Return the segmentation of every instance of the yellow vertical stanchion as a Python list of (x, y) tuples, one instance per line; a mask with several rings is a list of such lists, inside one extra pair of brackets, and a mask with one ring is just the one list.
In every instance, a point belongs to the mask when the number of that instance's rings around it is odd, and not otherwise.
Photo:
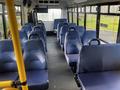
[[(15, 10), (14, 4), (14, 0), (5, 0), (6, 6), (7, 6), (8, 16), (9, 22), (10, 30), (12, 37), (12, 38), (14, 49), (15, 54), (17, 61), (16, 60), (18, 68), (18, 72), (20, 79), (20, 81), (21, 83), (26, 82), (26, 74), (24, 64), (22, 53), (21, 46), (19, 38), (19, 35), (17, 22)], [(28, 90), (28, 86), (26, 85), (24, 86), (22, 86), (22, 90)]]

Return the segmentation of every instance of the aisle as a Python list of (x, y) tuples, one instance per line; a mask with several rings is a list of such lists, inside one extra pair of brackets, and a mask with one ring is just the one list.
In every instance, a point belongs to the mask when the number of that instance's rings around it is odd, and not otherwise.
[(73, 75), (71, 71), (72, 70), (69, 70), (68, 66), (65, 60), (64, 54), (63, 53), (57, 45), (56, 40), (57, 39), (53, 36), (49, 36), (47, 39), (48, 51), (48, 66), (49, 74), (50, 86), (48, 90), (79, 90), (79, 88), (77, 86), (73, 77)]

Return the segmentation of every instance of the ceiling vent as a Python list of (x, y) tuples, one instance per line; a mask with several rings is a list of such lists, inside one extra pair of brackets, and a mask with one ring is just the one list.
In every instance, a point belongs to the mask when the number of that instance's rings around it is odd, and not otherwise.
[(59, 3), (59, 0), (39, 0), (39, 4), (43, 4), (47, 5), (45, 4), (52, 5), (59, 5), (60, 1)]

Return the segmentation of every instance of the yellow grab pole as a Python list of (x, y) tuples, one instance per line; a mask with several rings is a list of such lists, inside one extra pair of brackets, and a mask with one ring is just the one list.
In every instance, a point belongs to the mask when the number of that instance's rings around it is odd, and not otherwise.
[(4, 90), (20, 90), (16, 88), (3, 88), (5, 89), (1, 89)]
[(13, 81), (1, 81), (0, 84), (0, 88), (2, 88), (11, 87), (13, 83)]
[[(20, 79), (20, 81), (21, 83), (26, 82), (26, 74), (25, 70), (23, 57), (22, 54), (21, 46), (19, 38), (19, 35), (17, 22), (15, 10), (14, 4), (14, 0), (5, 0), (6, 6), (7, 6), (8, 16), (9, 22), (10, 30), (12, 37), (13, 44), (14, 48), (15, 55), (17, 60), (16, 63), (17, 61), (18, 72)], [(28, 86), (26, 85), (24, 86), (22, 86), (22, 90), (28, 90)]]

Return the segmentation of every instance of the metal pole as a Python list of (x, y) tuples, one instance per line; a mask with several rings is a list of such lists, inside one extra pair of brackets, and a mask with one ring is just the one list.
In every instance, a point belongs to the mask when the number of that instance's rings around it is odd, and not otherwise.
[[(20, 82), (23, 83), (27, 83), (26, 80), (27, 82), (26, 78), (26, 74), (24, 64), (24, 60), (23, 59), (21, 46), (19, 36), (18, 27), (16, 17), (15, 9), (14, 4), (14, 0), (5, 0), (8, 12), (8, 16), (10, 29), (12, 37), (13, 44), (14, 48), (15, 55), (17, 60), (16, 63), (17, 61), (18, 73), (20, 78)], [(28, 90), (28, 88), (27, 84), (24, 86), (22, 86), (22, 90)]]

